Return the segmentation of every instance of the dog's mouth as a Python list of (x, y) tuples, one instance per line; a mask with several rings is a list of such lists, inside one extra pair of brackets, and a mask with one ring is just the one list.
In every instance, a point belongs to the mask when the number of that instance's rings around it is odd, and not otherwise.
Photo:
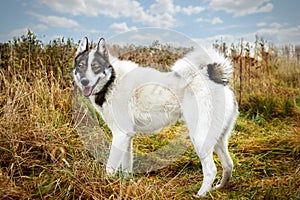
[(83, 96), (88, 97), (92, 94), (93, 88), (92, 86), (86, 86), (85, 88), (84, 86), (82, 92)]
[(99, 77), (95, 84), (92, 86), (83, 86), (82, 90), (82, 94), (84, 97), (88, 97), (92, 94), (94, 89), (98, 84), (101, 78)]

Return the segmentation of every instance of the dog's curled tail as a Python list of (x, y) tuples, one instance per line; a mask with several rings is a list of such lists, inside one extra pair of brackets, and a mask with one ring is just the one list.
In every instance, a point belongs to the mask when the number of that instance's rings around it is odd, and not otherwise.
[(176, 72), (186, 79), (189, 79), (200, 73), (201, 73), (208, 77), (212, 81), (217, 83), (226, 85), (231, 78), (233, 72), (233, 68), (230, 60), (221, 55), (212, 49), (198, 48), (187, 54), (184, 58), (179, 60), (173, 65), (172, 70)]

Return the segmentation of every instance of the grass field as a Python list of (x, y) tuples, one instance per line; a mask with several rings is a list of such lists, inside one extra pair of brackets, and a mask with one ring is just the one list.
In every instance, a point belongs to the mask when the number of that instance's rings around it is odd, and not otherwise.
[[(0, 199), (193, 199), (192, 195), (198, 191), (202, 181), (202, 175), (200, 162), (193, 149), (189, 148), (182, 157), (172, 164), (155, 172), (136, 174), (129, 180), (118, 178), (106, 178), (105, 167), (101, 162), (97, 162), (90, 153), (84, 147), (76, 128), (72, 107), (73, 84), (71, 74), (75, 45), (72, 40), (62, 41), (54, 41), (48, 44), (44, 45), (30, 33), (8, 43), (0, 44), (0, 193)], [(300, 199), (300, 71), (300, 66), (295, 57), (287, 59), (282, 54), (274, 57), (263, 58), (260, 64), (249, 65), (246, 57), (240, 56), (235, 61), (235, 74), (232, 82), (240, 103), (240, 115), (230, 140), (229, 149), (235, 165), (232, 179), (227, 187), (219, 191), (213, 190), (203, 199)], [(162, 132), (166, 135), (164, 143), (156, 137), (148, 139), (136, 139), (134, 145), (135, 151), (150, 151), (168, 141), (168, 136), (186, 129), (178, 125)], [(183, 55), (161, 50), (154, 50), (160, 55), (159, 59), (150, 61), (162, 66), (172, 63)], [(133, 57), (127, 57), (143, 64), (148, 64), (146, 56), (151, 49), (135, 50)], [(216, 156), (218, 171), (216, 183), (221, 180), (221, 166)], [(110, 134), (101, 120), (100, 123), (105, 133)]]

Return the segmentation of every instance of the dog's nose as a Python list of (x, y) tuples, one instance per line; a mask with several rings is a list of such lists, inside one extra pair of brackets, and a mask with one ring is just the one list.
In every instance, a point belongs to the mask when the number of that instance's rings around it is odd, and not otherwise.
[(83, 86), (87, 86), (89, 84), (89, 80), (85, 79), (83, 79), (82, 81), (81, 79), (81, 83)]

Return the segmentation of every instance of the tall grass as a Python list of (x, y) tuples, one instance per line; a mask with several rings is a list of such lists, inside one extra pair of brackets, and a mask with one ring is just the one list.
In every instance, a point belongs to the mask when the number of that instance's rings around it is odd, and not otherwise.
[(252, 45), (248, 42), (246, 43), (241, 40), (237, 45), (231, 44), (230, 49), (224, 42), (215, 42), (214, 47), (220, 52), (231, 59), (234, 67), (234, 72), (232, 85), (236, 92), (241, 111), (249, 115), (250, 118), (260, 116), (266, 119), (271, 119), (275, 117), (285, 117), (299, 114), (298, 110), (300, 103), (300, 90), (300, 64), (297, 57), (296, 47), (287, 45), (281, 47), (277, 47), (256, 36), (256, 40)]
[[(0, 198), (5, 199), (191, 199), (192, 194), (199, 189), (202, 178), (200, 162), (192, 148), (188, 149), (185, 154), (174, 163), (163, 169), (147, 174), (136, 174), (129, 180), (106, 177), (103, 163), (96, 161), (90, 153), (84, 147), (75, 126), (75, 120), (72, 114), (72, 99), (73, 85), (71, 75), (75, 44), (70, 39), (53, 41), (48, 44), (43, 44), (30, 31), (29, 34), (0, 45)], [(230, 151), (236, 167), (231, 184), (223, 190), (219, 191), (212, 190), (207, 199), (300, 199), (299, 182), (300, 153), (299, 82), (299, 63), (294, 66), (287, 68), (286, 63), (294, 63), (293, 58), (286, 60), (278, 56), (272, 61), (268, 62), (268, 73), (254, 67), (250, 68), (251, 76), (243, 74), (247, 69), (247, 59), (242, 57), (242, 72), (238, 71), (240, 66), (236, 66), (235, 75), (233, 84), (237, 93), (242, 89), (240, 104), (242, 114), (236, 125), (234, 133), (230, 141)], [(184, 50), (177, 54), (166, 49), (151, 49), (147, 47), (137, 48), (128, 55), (141, 64), (153, 63), (162, 66), (166, 63), (170, 64), (183, 55)], [(151, 151), (151, 148), (159, 148), (160, 143), (166, 143), (169, 137), (164, 137), (159, 140), (137, 138), (135, 146), (136, 151)], [(151, 52), (155, 55), (163, 51), (161, 59), (148, 61), (146, 56)], [(178, 126), (168, 130), (161, 134), (177, 134)], [(220, 164), (216, 157), (218, 169), (217, 182), (221, 179)], [(248, 76), (251, 80), (245, 78), (240, 76)], [(288, 69), (290, 73), (284, 73)]]

